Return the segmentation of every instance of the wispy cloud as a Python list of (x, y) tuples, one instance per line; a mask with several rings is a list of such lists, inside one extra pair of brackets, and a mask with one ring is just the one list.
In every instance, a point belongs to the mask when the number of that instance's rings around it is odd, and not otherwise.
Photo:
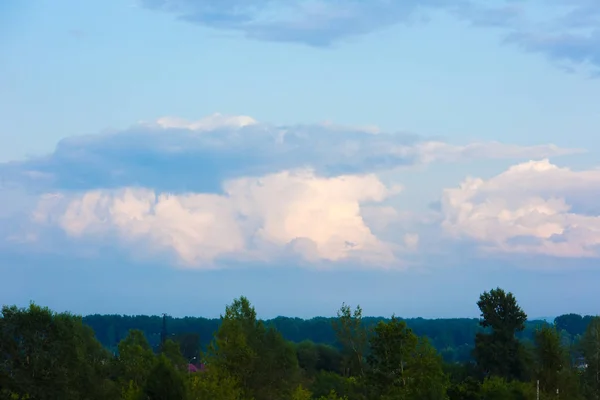
[(196, 24), (218, 29), (238, 31), (250, 38), (262, 40), (296, 42), (314, 46), (329, 46), (348, 37), (369, 33), (396, 24), (413, 22), (423, 16), (422, 12), (434, 9), (446, 10), (462, 18), (467, 18), (478, 24), (495, 25), (503, 26), (516, 16), (512, 8), (503, 6), (498, 8), (483, 7), (467, 0), (408, 0), (402, 1), (376, 0), (367, 2), (358, 0), (322, 0), (306, 1), (296, 0), (280, 1), (258, 0), (243, 1), (237, 0), (218, 1), (168, 0), (142, 0), (142, 4), (151, 9), (167, 11), (176, 15), (179, 19)]
[(583, 70), (595, 77), (600, 71), (600, 3), (593, 0), (537, 0), (531, 4), (523, 3), (524, 15), (519, 24), (512, 26), (510, 31), (505, 38), (506, 42), (516, 44), (526, 51), (545, 55), (548, 59), (559, 67), (570, 72)]
[(442, 10), (477, 27), (499, 28), (505, 42), (516, 44), (527, 51), (544, 54), (554, 62), (561, 62), (561, 67), (571, 70), (587, 66), (593, 73), (600, 68), (600, 2), (593, 0), (536, 0), (528, 2), (511, 0), (411, 0), (401, 1), (379, 0), (371, 1), (347, 0), (280, 1), (258, 0), (220, 0), (204, 1), (182, 0), (141, 0), (143, 5), (151, 9), (169, 12), (184, 21), (220, 30), (236, 31), (252, 39), (271, 41), (294, 42), (319, 47), (327, 47), (351, 37), (365, 34), (394, 25), (421, 21), (431, 10)]
[(567, 31), (557, 33), (543, 32), (515, 32), (507, 37), (507, 42), (512, 42), (516, 43), (527, 51), (543, 54), (559, 67), (567, 72), (576, 72), (582, 69), (586, 70), (592, 77), (600, 76), (600, 41), (600, 29), (596, 29), (587, 34), (583, 33), (574, 33)]

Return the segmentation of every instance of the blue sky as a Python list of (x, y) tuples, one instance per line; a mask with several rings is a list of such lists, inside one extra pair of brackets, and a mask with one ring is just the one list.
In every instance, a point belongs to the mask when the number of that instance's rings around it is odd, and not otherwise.
[(477, 316), (477, 295), (496, 286), (513, 291), (531, 317), (570, 312), (597, 314), (593, 284), (599, 277), (600, 210), (595, 200), (600, 191), (600, 106), (600, 6), (596, 0), (509, 0), (343, 1), (192, 0), (10, 1), (0, 3), (0, 271), (3, 277), (0, 303), (26, 304), (30, 299), (57, 309), (77, 312), (162, 313), (216, 316), (233, 297), (247, 294), (261, 315), (332, 315), (342, 302), (362, 305), (367, 314), (434, 317)]

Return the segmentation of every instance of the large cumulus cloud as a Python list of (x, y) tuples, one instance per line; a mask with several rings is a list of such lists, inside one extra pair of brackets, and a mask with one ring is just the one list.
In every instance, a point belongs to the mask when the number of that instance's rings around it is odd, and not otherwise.
[(365, 224), (360, 212), (361, 203), (380, 201), (394, 193), (394, 189), (386, 188), (374, 175), (327, 178), (316, 177), (311, 170), (271, 174), (258, 178), (241, 178), (225, 182), (223, 195), (200, 193), (179, 194), (157, 193), (150, 189), (126, 188), (115, 190), (94, 190), (73, 196), (58, 195), (44, 197), (33, 214), (36, 223), (58, 225), (70, 236), (75, 238), (89, 236), (96, 238), (117, 237), (126, 245), (141, 246), (147, 249), (173, 252), (181, 264), (189, 266), (213, 266), (213, 260), (223, 258), (262, 260), (279, 256), (284, 252), (296, 253), (307, 259), (333, 261), (352, 259), (386, 264), (393, 260), (392, 248), (378, 239)]
[(489, 250), (512, 253), (538, 254), (559, 257), (598, 257), (600, 253), (600, 207), (596, 201), (600, 192), (600, 170), (596, 169), (578, 171), (555, 165), (546, 159), (517, 164), (498, 175), (486, 180), (478, 178), (468, 178), (458, 187), (446, 189), (442, 198), (443, 226), (452, 236), (470, 238)]
[[(414, 222), (419, 219), (394, 199), (401, 191), (401, 182), (389, 178), (399, 168), (482, 159), (528, 159), (573, 154), (581, 151), (548, 145), (522, 147), (494, 142), (459, 145), (407, 134), (381, 132), (373, 127), (353, 128), (330, 124), (275, 126), (258, 122), (247, 116), (227, 116), (216, 114), (197, 121), (163, 118), (151, 123), (141, 122), (126, 130), (63, 139), (49, 156), (0, 164), (5, 186), (0, 195), (13, 208), (5, 207), (0, 217), (5, 243), (55, 249), (74, 244), (118, 248), (140, 255), (172, 255), (178, 265), (209, 268), (231, 261), (271, 262), (294, 257), (316, 264), (341, 262), (386, 267), (402, 266), (404, 255), (418, 251), (421, 239)], [(386, 172), (387, 180), (382, 180), (380, 172)]]

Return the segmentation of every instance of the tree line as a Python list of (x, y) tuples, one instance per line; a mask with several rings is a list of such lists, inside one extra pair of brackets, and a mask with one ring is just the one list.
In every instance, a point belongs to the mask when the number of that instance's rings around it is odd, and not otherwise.
[[(416, 335), (428, 337), (431, 343), (440, 354), (445, 362), (466, 362), (472, 359), (475, 335), (486, 331), (477, 318), (448, 318), (442, 319), (400, 318), (409, 326)], [(83, 322), (94, 330), (97, 338), (106, 348), (115, 351), (120, 340), (126, 336), (131, 329), (137, 329), (143, 332), (151, 346), (155, 349), (159, 346), (163, 320), (160, 316), (148, 316), (100, 315), (96, 314), (83, 317)], [(273, 326), (282, 334), (285, 339), (297, 343), (307, 341), (339, 347), (333, 325), (335, 318), (319, 317), (307, 319), (283, 317), (263, 321), (266, 325)], [(213, 319), (198, 317), (175, 318), (167, 316), (168, 331), (174, 341), (186, 343), (181, 349), (188, 358), (195, 356), (199, 349), (206, 349), (211, 340), (215, 331), (219, 328), (221, 319), (217, 318)], [(555, 318), (554, 323), (558, 330), (570, 340), (576, 340), (583, 335), (593, 316), (573, 314), (566, 314)], [(523, 331), (517, 332), (516, 336), (525, 343), (531, 343), (538, 326), (548, 324), (542, 320), (527, 320)], [(362, 322), (367, 329), (372, 329), (378, 322), (390, 320), (383, 317), (363, 317)]]
[[(600, 318), (570, 314), (557, 317), (553, 324), (529, 320), (512, 293), (496, 288), (482, 294), (477, 302), (481, 315), (479, 319), (428, 320), (363, 317), (362, 308), (343, 304), (335, 318), (317, 318), (307, 321), (289, 318), (261, 321), (247, 298), (241, 297), (228, 305), (220, 319), (99, 316), (82, 317), (66, 313), (57, 313), (34, 304), (26, 308), (3, 306), (0, 318), (0, 399), (229, 400), (376, 400), (423, 400), (600, 399)], [(469, 348), (466, 357), (444, 356), (444, 350), (452, 346)]]

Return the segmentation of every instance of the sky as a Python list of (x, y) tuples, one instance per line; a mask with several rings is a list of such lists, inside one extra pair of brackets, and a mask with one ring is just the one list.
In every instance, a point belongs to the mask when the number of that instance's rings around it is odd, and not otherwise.
[(236, 296), (247, 295), (261, 317), (334, 315), (340, 304), (361, 305), (366, 315), (434, 318), (479, 316), (476, 303), (481, 292), (499, 287), (512, 292), (531, 318), (569, 313), (598, 314), (597, 283), (600, 278), (600, 164), (600, 3), (596, 0), (100, 0), (4, 0), (0, 6), (0, 303), (25, 305), (32, 301), (56, 310), (80, 313), (161, 314), (217, 317)]

